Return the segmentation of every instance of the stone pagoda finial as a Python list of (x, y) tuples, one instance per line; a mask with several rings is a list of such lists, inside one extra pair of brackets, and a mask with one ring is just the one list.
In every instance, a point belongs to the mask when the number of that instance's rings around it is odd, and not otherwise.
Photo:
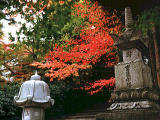
[(126, 7), (125, 10), (125, 25), (126, 31), (130, 30), (133, 24), (133, 21), (131, 9), (130, 7)]
[(133, 32), (132, 28), (133, 24), (134, 21), (133, 21), (131, 9), (130, 7), (126, 7), (125, 10), (125, 29), (126, 29), (124, 33), (122, 33), (121, 37), (127, 37), (128, 38), (129, 36), (130, 38)]

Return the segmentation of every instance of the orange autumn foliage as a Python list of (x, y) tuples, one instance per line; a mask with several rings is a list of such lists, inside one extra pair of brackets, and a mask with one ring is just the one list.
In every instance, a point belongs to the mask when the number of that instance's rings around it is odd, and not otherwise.
[(104, 88), (110, 89), (114, 88), (115, 82), (115, 78), (111, 77), (111, 78), (107, 80), (105, 79), (100, 80), (96, 81), (93, 83), (89, 83), (91, 84), (87, 85), (79, 88), (86, 91), (91, 95), (95, 94), (99, 92), (103, 92)]
[(114, 42), (112, 38), (109, 34), (109, 33), (113, 33), (118, 34), (122, 26), (120, 22), (120, 21), (115, 14), (110, 14), (109, 12), (103, 11), (103, 9), (99, 7), (98, 3), (96, 2), (92, 4), (89, 0), (85, 0), (82, 2), (78, 2), (73, 5), (73, 10), (72, 14), (74, 17), (78, 17), (82, 18), (85, 22), (81, 25), (76, 27), (74, 32), (80, 32), (79, 36), (76, 38), (69, 40), (64, 40), (65, 46), (55, 45), (54, 49), (48, 53), (45, 59), (45, 61), (41, 62), (36, 62), (30, 65), (41, 69), (45, 69), (47, 71), (46, 72), (45, 76), (50, 78), (51, 81), (55, 80), (53, 79), (63, 80), (67, 78), (75, 76), (75, 77), (79, 76), (79, 70), (92, 68), (93, 65), (101, 61), (105, 61), (105, 66), (103, 67), (113, 66), (117, 61), (116, 51), (114, 50), (117, 49), (113, 46)]

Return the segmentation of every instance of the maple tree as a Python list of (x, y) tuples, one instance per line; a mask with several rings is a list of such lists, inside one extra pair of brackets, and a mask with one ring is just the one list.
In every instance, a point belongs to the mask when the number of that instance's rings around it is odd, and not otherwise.
[[(70, 4), (66, 6), (65, 10), (61, 10), (58, 0), (54, 2), (51, 0), (41, 0), (37, 1), (25, 0), (15, 0), (15, 4), (11, 4), (11, 6), (8, 5), (8, 7), (4, 7), (4, 15), (9, 15), (8, 18), (13, 19), (13, 22), (18, 13), (19, 14), (25, 22), (16, 22), (13, 24), (17, 24), (21, 26), (20, 27), (19, 31), (17, 31), (17, 37), (13, 37), (10, 33), (10, 42), (14, 42), (13, 44), (9, 44), (8, 47), (12, 50), (10, 51), (2, 48), (8, 45), (4, 43), (6, 42), (0, 43), (1, 49), (2, 49), (1, 54), (1, 61), (5, 61), (6, 62), (1, 62), (0, 66), (4, 66), (4, 63), (7, 64), (7, 69), (5, 66), (5, 71), (10, 70), (8, 71), (12, 71), (10, 76), (14, 76), (16, 80), (20, 78), (27, 79), (28, 79), (31, 74), (32, 70), (33, 71), (29, 65), (33, 62), (33, 60), (39, 61), (43, 60), (43, 56), (52, 48), (54, 41), (55, 39), (55, 41), (59, 39), (61, 35), (60, 31), (62, 26), (62, 21), (64, 25), (66, 23), (61, 20), (60, 21), (61, 15), (54, 14), (55, 10), (57, 13), (69, 10), (69, 9), (71, 2), (67, 2)], [(53, 22), (53, 17), (55, 17), (58, 19)], [(12, 5), (15, 5), (14, 8), (16, 9), (11, 9)], [(3, 41), (3, 36), (1, 37), (2, 41)], [(46, 21), (48, 21), (48, 24), (46, 24)], [(30, 26), (27, 26), (29, 22)], [(51, 29), (50, 26), (54, 27)], [(8, 2), (10, 3), (11, 2), (12, 3), (13, 1)], [(69, 18), (67, 17), (66, 21)], [(55, 26), (56, 26), (58, 27), (56, 29)], [(5, 55), (5, 60), (4, 57), (4, 53)], [(13, 71), (17, 71), (18, 72), (13, 72)]]
[[(104, 68), (106, 67), (113, 66), (114, 63), (117, 62), (116, 49), (113, 44), (114, 42), (110, 34), (118, 34), (122, 27), (120, 20), (117, 17), (115, 13), (112, 14), (108, 12), (103, 10), (98, 4), (98, 2), (94, 2), (94, 3), (88, 0), (84, 0), (84, 1), (77, 2), (73, 5), (72, 12), (72, 20), (70, 21), (73, 23), (68, 23), (68, 28), (72, 27), (76, 24), (71, 34), (69, 35), (73, 37), (71, 37), (65, 38), (62, 43), (64, 44), (55, 44), (53, 50), (49, 52), (45, 58), (45, 61), (39, 62), (35, 62), (31, 65), (38, 67), (36, 68), (44, 69), (47, 71), (45, 75), (45, 76), (50, 78), (50, 81), (56, 80), (56, 79), (60, 80), (64, 80), (68, 78), (73, 77), (71, 78), (78, 77), (80, 74), (80, 70), (91, 69), (95, 64), (99, 63), (104, 64)], [(71, 21), (73, 20), (77, 19), (82, 22), (79, 23), (81, 24), (76, 23)], [(107, 84), (111, 82), (106, 82)]]
[[(17, 43), (18, 44), (10, 43), (5, 43), (2, 41), (0, 41), (0, 61), (1, 59), (0, 65), (1, 69), (0, 72), (3, 73), (10, 71), (10, 73), (8, 77), (8, 78), (15, 77), (13, 78), (17, 80), (15, 81), (21, 80), (25, 80), (30, 78), (28, 77), (32, 74), (31, 71), (32, 68), (28, 65), (33, 61), (31, 57), (29, 56), (31, 55), (30, 51), (25, 49), (26, 47), (25, 45), (21, 45)], [(0, 75), (0, 78), (3, 79), (4, 79), (3, 75)]]
[[(63, 13), (63, 11), (69, 11), (69, 10), (71, 2), (69, 0), (67, 5), (65, 4), (66, 7), (65, 10), (61, 10), (59, 2), (59, 0), (53, 2), (52, 0), (41, 0), (37, 1), (25, 0), (18, 0), (14, 1), (7, 2), (10, 4), (10, 3), (14, 2), (16, 3), (4, 7), (4, 15), (9, 15), (8, 20), (12, 19), (15, 23), (11, 25), (17, 24), (21, 25), (19, 31), (17, 31), (17, 37), (13, 37), (10, 33), (10, 42), (14, 42), (13, 44), (9, 44), (8, 47), (12, 50), (10, 51), (2, 48), (8, 45), (4, 43), (6, 42), (0, 43), (1, 49), (2, 49), (1, 54), (1, 62), (0, 66), (4, 66), (4, 63), (7, 64), (7, 69), (5, 66), (5, 71), (10, 70), (8, 71), (12, 71), (10, 76), (14, 76), (16, 80), (20, 78), (22, 78), (26, 79), (30, 76), (32, 71), (30, 66), (29, 66), (33, 61), (34, 60), (39, 61), (43, 60), (43, 57), (53, 46), (54, 41), (58, 40), (62, 34), (60, 32), (63, 27), (65, 23), (62, 17), (61, 21), (60, 18), (65, 15), (59, 15), (55, 14), (55, 12), (59, 13)], [(17, 15), (17, 14), (21, 15), (22, 19), (26, 21), (24, 22), (22, 21), (17, 23), (14, 19)], [(56, 18), (58, 19), (53, 21), (52, 17)], [(13, 10), (12, 8), (11, 10), (12, 5), (15, 5)], [(3, 35), (1, 39), (3, 42)], [(48, 24), (46, 24), (46, 21), (48, 21)], [(30, 26), (27, 26), (29, 22)], [(70, 17), (68, 17), (65, 20), (66, 20)], [(17, 71), (18, 72), (13, 72), (13, 71)], [(50, 26), (52, 26), (52, 30), (51, 28)], [(54, 27), (57, 26), (56, 28)]]
[[(19, 58), (17, 56), (18, 64), (23, 63), (23, 60), (28, 61), (26, 65), (22, 64), (18, 66), (22, 68), (18, 70), (24, 69), (28, 64), (32, 63), (31, 66), (33, 66), (41, 70), (45, 70), (45, 76), (49, 78), (51, 81), (58, 80), (75, 79), (75, 81), (80, 79), (83, 70), (91, 70), (96, 69), (97, 65), (103, 66), (102, 69), (113, 66), (117, 61), (116, 50), (114, 46), (114, 42), (110, 34), (116, 34), (118, 35), (122, 27), (121, 21), (116, 15), (116, 11), (111, 12), (103, 9), (97, 2), (93, 2), (89, 0), (85, 0), (75, 1), (69, 0), (65, 1), (61, 0), (54, 0), (56, 1), (49, 0), (41, 1), (19, 0), (19, 8), (23, 8), (21, 10), (17, 9), (10, 12), (14, 14), (12, 15), (19, 13), (27, 21), (24, 23), (17, 23), (21, 25), (20, 29), (17, 33), (18, 37), (9, 36), (13, 42), (17, 38), (17, 44), (21, 45), (21, 54), (17, 55)], [(105, 75), (110, 77), (94, 78), (95, 80), (104, 79), (110, 79), (111, 75)], [(27, 27), (27, 23), (31, 23), (31, 26)], [(19, 59), (25, 58), (22, 60)], [(37, 61), (33, 63), (33, 61)]]
[(34, 60), (38, 61), (39, 59), (43, 59), (44, 55), (50, 50), (52, 50), (54, 44), (61, 39), (61, 37), (63, 34), (62, 30), (63, 28), (70, 19), (70, 9), (73, 2), (71, 1), (65, 1), (62, 5), (61, 2), (58, 0), (40, 0), (36, 1), (26, 0), (19, 0), (21, 8), (24, 8), (20, 11), (15, 11), (18, 12), (22, 16), (25, 21), (25, 22), (18, 23), (21, 25), (20, 29), (17, 33), (17, 38), (18, 42), (24, 44), (29, 48), (31, 48), (33, 53), (34, 53), (33, 58)]

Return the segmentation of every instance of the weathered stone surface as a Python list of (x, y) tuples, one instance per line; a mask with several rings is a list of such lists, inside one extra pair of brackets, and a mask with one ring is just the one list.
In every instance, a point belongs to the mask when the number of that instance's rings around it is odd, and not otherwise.
[(118, 110), (108, 111), (104, 113), (100, 113), (96, 115), (96, 120), (159, 120), (160, 118), (160, 111), (151, 109), (135, 109), (133, 110)]
[(133, 62), (138, 60), (142, 60), (142, 56), (140, 51), (138, 49), (134, 48), (128, 50), (124, 50), (122, 51), (123, 53), (123, 63), (128, 63)]
[(146, 100), (153, 101), (157, 103), (160, 101), (160, 97), (158, 92), (153, 90), (154, 89), (145, 88), (141, 88), (143, 89), (133, 89), (127, 90), (113, 91), (111, 95), (111, 100), (114, 102), (126, 102), (133, 101), (131, 102), (143, 100), (144, 101)]
[(148, 65), (144, 64), (145, 63), (141, 60), (137, 60), (137, 61), (126, 63), (121, 63), (115, 66), (115, 70), (116, 86), (116, 90), (130, 89), (134, 89), (146, 87), (152, 87), (152, 80), (151, 71)]
[(142, 101), (130, 102), (122, 102), (114, 103), (106, 110), (123, 110), (138, 109), (144, 109), (148, 108), (148, 109), (152, 108), (156, 108), (160, 110), (160, 107), (154, 102), (149, 101), (145, 100), (146, 101)]
[(126, 7), (125, 10), (125, 27), (127, 32), (130, 28), (131, 30), (132, 24), (133, 26), (133, 21), (131, 9), (130, 7)]

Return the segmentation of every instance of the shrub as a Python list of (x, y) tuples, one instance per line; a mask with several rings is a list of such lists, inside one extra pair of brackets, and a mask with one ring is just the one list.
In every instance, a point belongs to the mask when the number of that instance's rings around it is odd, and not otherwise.
[(77, 90), (79, 89), (75, 90), (73, 87), (73, 85), (65, 83), (64, 81), (57, 81), (59, 82), (49, 83), (49, 84), (51, 95), (51, 97), (55, 100), (55, 104), (51, 108), (46, 111), (46, 115), (47, 119), (51, 116), (63, 116), (67, 114), (74, 113), (78, 112), (79, 111), (83, 108), (85, 108), (86, 105), (85, 100), (87, 100), (87, 94), (86, 92), (82, 90)]
[(51, 116), (52, 117), (62, 117), (66, 115), (72, 114), (83, 111), (84, 110), (90, 106), (97, 103), (101, 102), (105, 102), (109, 99), (110, 95), (108, 90), (106, 90), (102, 92), (97, 93), (93, 95), (88, 94), (86, 90), (82, 89), (75, 89), (76, 86), (73, 84), (69, 84), (64, 81), (57, 81), (59, 82), (53, 81), (55, 82), (50, 82), (49, 84), (51, 95), (51, 97), (55, 100), (55, 104), (51, 108), (46, 110), (46, 120), (49, 120)]
[(18, 84), (20, 83), (8, 83), (2, 87), (0, 87), (0, 116), (1, 120), (20, 120), (21, 118), (21, 108), (19, 108), (14, 105), (14, 101), (13, 100), (14, 96), (18, 93), (20, 85)]

